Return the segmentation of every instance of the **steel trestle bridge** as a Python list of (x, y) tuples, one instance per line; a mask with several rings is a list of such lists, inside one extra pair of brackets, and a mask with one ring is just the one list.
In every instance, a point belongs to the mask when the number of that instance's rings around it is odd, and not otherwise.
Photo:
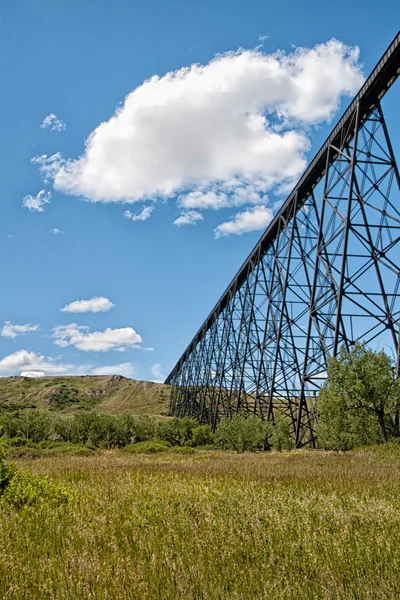
[(385, 347), (396, 359), (398, 374), (400, 358), (400, 176), (381, 105), (382, 98), (398, 77), (400, 70), (400, 31), (325, 142), (166, 380), (172, 387), (170, 413), (175, 416), (191, 416), (214, 429), (220, 418), (244, 411), (254, 413), (265, 419), (273, 419), (277, 410), (288, 416), (292, 424), (296, 447), (315, 442), (315, 398), (326, 376), (326, 362), (343, 345), (348, 348), (358, 339), (376, 347)]

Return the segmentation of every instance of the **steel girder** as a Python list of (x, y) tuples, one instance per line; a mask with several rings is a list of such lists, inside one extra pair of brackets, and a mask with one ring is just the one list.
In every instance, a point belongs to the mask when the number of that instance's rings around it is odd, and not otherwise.
[(214, 429), (219, 419), (241, 411), (254, 413), (265, 419), (272, 419), (277, 410), (283, 412), (291, 421), (297, 446), (315, 443), (315, 398), (325, 377), (327, 359), (336, 354), (341, 344), (350, 347), (357, 339), (391, 350), (399, 366), (400, 288), (400, 177), (379, 99), (398, 76), (400, 64), (400, 35), (393, 42), (247, 260), (166, 380), (172, 387), (170, 413), (176, 416), (193, 416), (201, 423), (207, 423)]

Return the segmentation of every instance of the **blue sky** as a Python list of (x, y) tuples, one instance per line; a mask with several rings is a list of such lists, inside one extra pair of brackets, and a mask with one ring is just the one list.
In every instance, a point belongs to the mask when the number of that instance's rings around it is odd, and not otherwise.
[[(361, 81), (361, 73), (367, 76), (398, 29), (400, 7), (394, 0), (379, 2), (379, 17), (372, 2), (275, 2), (234, 0), (214, 2), (153, 1), (3, 0), (0, 6), (0, 78), (1, 200), (0, 239), (2, 258), (0, 376), (35, 370), (47, 373), (89, 373), (118, 372), (138, 378), (160, 380), (166, 376), (262, 232), (288, 189), (322, 142)], [(390, 93), (384, 104), (392, 136), (400, 129), (395, 120), (396, 94)], [(107, 299), (73, 306), (71, 311), (60, 310), (73, 302), (99, 298)], [(144, 85), (155, 74), (161, 78)], [(350, 48), (360, 47), (359, 58)], [(271, 57), (279, 49), (287, 54)]]

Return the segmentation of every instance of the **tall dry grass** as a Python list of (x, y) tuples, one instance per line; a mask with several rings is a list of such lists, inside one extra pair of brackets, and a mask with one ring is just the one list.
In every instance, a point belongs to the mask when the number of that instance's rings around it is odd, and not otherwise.
[(289, 454), (243, 455), (204, 453), (188, 456), (126, 456), (115, 452), (93, 457), (57, 457), (20, 462), (19, 466), (41, 475), (49, 475), (75, 490), (78, 499), (68, 506), (15, 509), (0, 504), (0, 598), (16, 600), (86, 600), (90, 599), (135, 600), (177, 600), (348, 599), (368, 600), (400, 598), (400, 455), (369, 452), (341, 455), (318, 452), (298, 452)]

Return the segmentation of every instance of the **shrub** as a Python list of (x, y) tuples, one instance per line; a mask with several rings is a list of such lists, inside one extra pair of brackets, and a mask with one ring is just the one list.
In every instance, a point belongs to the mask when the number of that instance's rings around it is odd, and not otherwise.
[(191, 441), (193, 446), (206, 446), (214, 444), (214, 435), (211, 429), (208, 425), (200, 425), (202, 426), (195, 427), (192, 431), (192, 439)]
[(18, 508), (25, 506), (29, 506), (40, 503), (46, 502), (58, 505), (62, 504), (66, 504), (72, 500), (73, 496), (71, 492), (64, 486), (56, 483), (50, 479), (36, 477), (27, 472), (23, 472), (15, 470), (11, 479), (1, 495), (1, 500)]
[(194, 419), (187, 417), (182, 418), (174, 418), (168, 421), (159, 423), (157, 429), (157, 436), (162, 440), (168, 441), (172, 445), (184, 446), (191, 442), (193, 430), (198, 427), (198, 423)]
[(87, 445), (78, 444), (74, 444), (67, 442), (53, 442), (45, 441), (37, 444), (37, 448), (41, 451), (43, 455), (49, 455), (54, 456), (59, 455), (82, 456), (90, 456), (95, 454), (95, 450), (91, 447)]
[(231, 419), (222, 419), (218, 426), (216, 433), (216, 438), (219, 443), (225, 447), (232, 449), (239, 453), (246, 451), (251, 451), (257, 449), (262, 448), (267, 434), (267, 424), (255, 415), (244, 416), (236, 413)]
[(58, 387), (53, 390), (49, 396), (50, 404), (57, 409), (62, 409), (69, 405), (80, 401), (79, 393), (78, 389), (71, 386), (66, 383), (61, 383)]
[(168, 453), (185, 454), (183, 455), (195, 454), (196, 452), (195, 448), (187, 446), (173, 446), (168, 449)]
[(27, 472), (21, 472), (13, 465), (8, 464), (5, 459), (6, 453), (4, 445), (0, 444), (0, 501), (10, 504), (18, 508), (44, 502), (48, 502), (58, 505), (67, 503), (73, 499), (73, 493), (64, 486), (56, 483), (48, 478), (44, 478), (36, 477)]
[(273, 448), (279, 451), (286, 450), (290, 450), (294, 448), (294, 432), (290, 420), (286, 416), (276, 412), (274, 416), (274, 421), (269, 423), (268, 427), (271, 434), (269, 441)]
[(0, 434), (11, 438), (17, 437), (19, 434), (18, 426), (16, 418), (6, 413), (2, 413), (4, 414), (0, 414)]
[(30, 440), (26, 438), (21, 436), (17, 436), (17, 437), (8, 438), (4, 441), (8, 448), (9, 447), (22, 446), (31, 447), (35, 447), (35, 443)]
[(171, 446), (170, 442), (164, 441), (143, 441), (126, 446), (124, 450), (131, 453), (155, 453), (162, 452), (168, 450)]

